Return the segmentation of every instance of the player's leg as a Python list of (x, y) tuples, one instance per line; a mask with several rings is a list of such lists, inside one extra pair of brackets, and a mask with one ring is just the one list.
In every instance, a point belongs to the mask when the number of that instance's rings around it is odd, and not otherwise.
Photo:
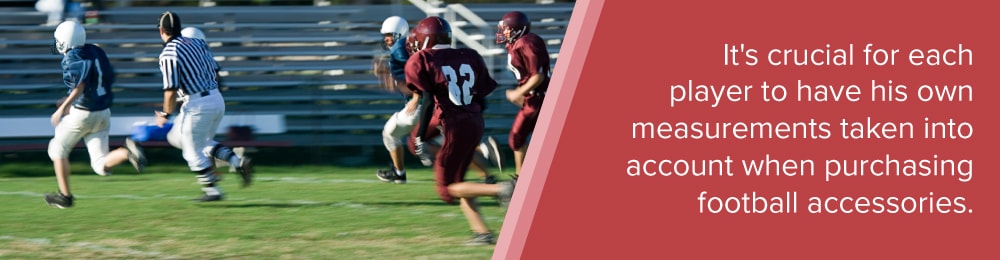
[(530, 96), (525, 99), (524, 105), (516, 116), (509, 137), (509, 143), (514, 155), (515, 167), (515, 175), (519, 175), (526, 155), (528, 138), (533, 132), (537, 122), (539, 112), (542, 102), (542, 96)]
[[(137, 172), (141, 172), (145, 164), (145, 157), (140, 147), (129, 139), (126, 140), (126, 145), (110, 151), (109, 150), (110, 111), (106, 110), (97, 115), (91, 115), (101, 123), (94, 124), (95, 128), (92, 132), (84, 137), (84, 141), (87, 147), (91, 160), (91, 164), (94, 172), (100, 175), (110, 175), (113, 167), (129, 160)], [(133, 148), (126, 148), (131, 145)]]
[(187, 123), (185, 119), (187, 118), (186, 114), (182, 108), (179, 113), (175, 116), (172, 122), (173, 126), (168, 132), (166, 136), (167, 142), (173, 147), (179, 149), (183, 149), (182, 141), (184, 138), (183, 133), (183, 129)]
[(499, 147), (495, 139), (491, 136), (487, 136), (486, 140), (481, 143), (478, 150), (482, 155), (484, 159), (497, 168), (502, 173), (503, 169), (502, 164), (503, 161), (502, 156), (499, 150)]
[(450, 197), (459, 198), (461, 209), (475, 235), (466, 245), (488, 245), (494, 243), (492, 232), (485, 223), (479, 209), (476, 198), (480, 196), (494, 196), (497, 192), (490, 189), (498, 185), (464, 182), (464, 176), (471, 163), (484, 131), (484, 122), (481, 116), (469, 115), (462, 115), (455, 118), (450, 118), (448, 124), (444, 124), (447, 128), (442, 131), (444, 138), (441, 145), (441, 149), (438, 153), (436, 166), (441, 165), (443, 174), (450, 183), (438, 183), (446, 185)]
[(490, 168), (488, 160), (480, 153), (478, 147), (473, 154), (469, 167), (469, 168), (477, 173), (480, 177), (484, 183), (496, 183), (496, 177), (490, 173), (489, 167)]
[[(207, 130), (211, 125), (211, 121), (217, 116), (214, 108), (205, 104), (204, 100), (189, 100), (182, 108), (185, 118), (183, 119), (184, 123), (181, 129), (181, 135), (182, 153), (184, 158), (188, 163), (190, 170), (195, 173), (199, 184), (203, 185), (204, 196), (194, 200), (203, 202), (222, 200), (223, 194), (217, 183), (220, 180), (215, 173), (213, 157), (207, 156), (204, 152), (210, 144), (207, 140), (209, 134)], [(212, 135), (215, 129), (211, 129)], [(175, 124), (174, 128), (179, 127)]]
[(141, 145), (130, 138), (127, 137), (124, 146), (118, 149), (119, 150), (125, 149), (126, 153), (126, 158), (130, 163), (136, 171), (138, 173), (143, 172), (144, 168), (147, 163), (147, 161), (144, 153), (144, 149)]
[[(210, 96), (217, 101), (211, 105), (217, 109), (211, 115), (205, 114), (207, 122), (204, 127), (200, 127), (201, 130), (196, 130), (197, 132), (204, 133), (203, 139), (206, 143), (203, 153), (208, 157), (225, 161), (231, 165), (242, 178), (241, 187), (247, 187), (252, 183), (253, 165), (252, 158), (246, 155), (239, 155), (230, 147), (220, 144), (214, 140), (216, 132), (224, 116), (225, 108), (221, 96), (215, 97)], [(216, 174), (222, 174), (217, 171)]]
[(490, 245), (495, 243), (493, 232), (488, 227), (483, 219), (482, 215), (479, 210), (479, 206), (476, 197), (472, 197), (470, 198), (460, 198), (460, 207), (470, 226), (470, 230), (474, 233), (473, 238), (466, 242), (465, 245), (471, 246), (486, 245)]
[(483, 131), (481, 127), (477, 129), (475, 121), (455, 119), (452, 129), (447, 129), (441, 130), (442, 136), (440, 149), (435, 153), (434, 168), (436, 184), (436, 189), (442, 200), (452, 205), (458, 197), (451, 193), (450, 186), (464, 181), (464, 177), (470, 165), (471, 156)]
[(393, 182), (402, 184), (406, 182), (405, 173), (403, 139), (413, 131), (413, 127), (416, 116), (414, 112), (412, 116), (406, 113), (406, 107), (402, 110), (394, 113), (387, 121), (382, 131), (383, 142), (389, 154), (392, 161), (392, 168), (385, 170), (380, 169), (376, 172), (376, 176), (381, 180), (387, 182)]
[(88, 152), (92, 169), (96, 174), (104, 176), (110, 175), (112, 167), (123, 162), (127, 159), (127, 151), (117, 151), (114, 153), (109, 152), (109, 144), (108, 144), (110, 124), (110, 110), (106, 110), (100, 111), (92, 111), (86, 121), (89, 129), (85, 129), (87, 133), (83, 136), (83, 140)]
[(48, 154), (53, 163), (54, 171), (56, 176), (59, 192), (46, 195), (45, 199), (48, 204), (54, 207), (65, 208), (72, 207), (73, 203), (73, 197), (70, 186), (70, 177), (71, 173), (69, 159), (69, 155), (74, 146), (78, 143), (83, 136), (84, 120), (88, 113), (87, 111), (71, 108), (69, 113), (63, 118), (56, 127), (54, 136), (50, 141), (48, 148)]

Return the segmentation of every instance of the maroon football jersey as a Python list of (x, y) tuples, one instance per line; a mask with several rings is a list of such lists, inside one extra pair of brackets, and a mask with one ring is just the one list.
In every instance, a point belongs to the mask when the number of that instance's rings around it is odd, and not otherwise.
[(508, 55), (508, 69), (512, 71), (520, 86), (525, 84), (530, 77), (539, 73), (546, 75), (546, 79), (537, 86), (533, 91), (540, 92), (545, 92), (549, 84), (549, 78), (551, 71), (549, 55), (545, 43), (537, 34), (531, 33), (527, 33), (512, 43), (507, 45)]
[(496, 88), (496, 83), (491, 77), (483, 59), (476, 51), (465, 48), (456, 49), (448, 48), (435, 49), (431, 48), (415, 53), (407, 62), (405, 70), (407, 86), (416, 91), (429, 91), (434, 98), (442, 116), (446, 116), (459, 113), (481, 113), (482, 107), (474, 100), (481, 100)]

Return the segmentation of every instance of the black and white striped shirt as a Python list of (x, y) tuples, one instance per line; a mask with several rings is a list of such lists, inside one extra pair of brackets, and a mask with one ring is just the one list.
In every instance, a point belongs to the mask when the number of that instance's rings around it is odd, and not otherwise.
[(175, 89), (180, 90), (182, 95), (196, 94), (218, 88), (217, 71), (221, 68), (215, 60), (207, 44), (204, 40), (194, 38), (176, 37), (167, 43), (159, 57), (160, 69), (163, 75), (164, 90)]

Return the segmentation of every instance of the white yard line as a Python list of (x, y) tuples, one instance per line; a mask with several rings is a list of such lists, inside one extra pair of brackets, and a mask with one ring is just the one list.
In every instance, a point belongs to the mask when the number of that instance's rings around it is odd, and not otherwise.
[[(405, 211), (387, 210), (377, 206), (373, 206), (361, 203), (345, 202), (337, 202), (333, 203), (308, 200), (281, 200), (265, 198), (231, 199), (227, 198), (226, 201), (230, 201), (250, 203), (271, 204), (308, 205), (326, 205), (332, 207), (359, 209), (375, 211), (392, 211), (394, 214), (402, 212), (416, 216), (425, 216), (429, 214), (423, 211), (409, 210)], [(140, 196), (124, 194), (114, 194), (110, 195), (100, 195), (96, 196), (90, 195), (77, 195), (78, 198), (85, 199), (116, 199), (139, 200), (189, 200), (193, 197), (171, 196), (160, 194), (149, 196)], [(8, 196), (45, 197), (44, 193), (25, 191), (0, 191), (0, 196)], [(283, 181), (307, 181), (312, 179), (306, 178), (282, 177)], [(504, 218), (493, 216), (482, 216), (488, 221), (502, 222)], [(441, 214), (436, 217), (457, 218), (463, 217), (461, 215)], [(367, 180), (356, 180), (359, 182), (364, 182)]]

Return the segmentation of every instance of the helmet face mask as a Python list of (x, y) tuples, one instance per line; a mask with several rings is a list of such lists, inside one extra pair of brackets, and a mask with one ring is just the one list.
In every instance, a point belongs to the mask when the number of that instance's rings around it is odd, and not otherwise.
[(415, 30), (410, 30), (410, 31), (406, 40), (405, 45), (405, 46), (407, 50), (410, 55), (418, 51), (417, 47)]
[(54, 33), (54, 40), (53, 49), (56, 53), (65, 54), (72, 48), (85, 45), (86, 39), (86, 33), (82, 25), (74, 21), (67, 21), (60, 24), (56, 29)]
[(498, 29), (496, 35), (496, 44), (503, 44), (512, 43), (525, 34), (530, 32), (530, 21), (524, 13), (516, 11), (506, 13), (498, 23)]
[(404, 18), (397, 16), (391, 16), (384, 20), (381, 27), (380, 32), (385, 37), (383, 41), (383, 48), (387, 50), (397, 41), (401, 39), (410, 31), (408, 24)]

